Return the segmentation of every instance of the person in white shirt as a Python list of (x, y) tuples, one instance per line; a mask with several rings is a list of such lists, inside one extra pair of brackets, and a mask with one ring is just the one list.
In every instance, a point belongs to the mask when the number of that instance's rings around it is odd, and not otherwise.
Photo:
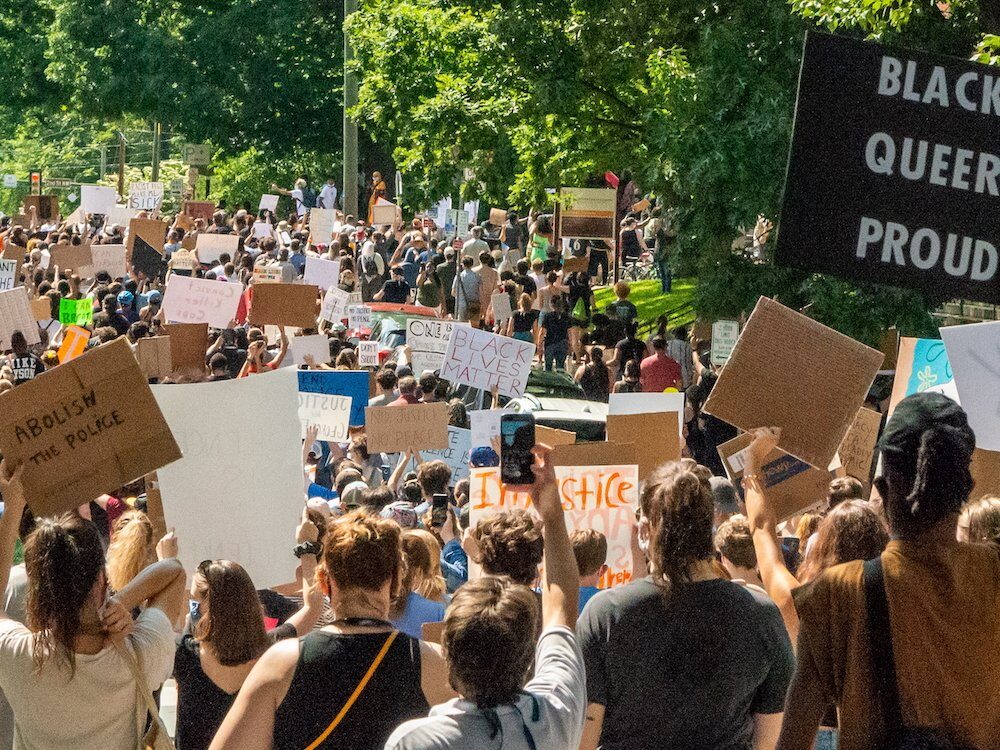
[(305, 216), (309, 208), (305, 205), (304, 198), (304, 191), (308, 184), (305, 179), (300, 178), (295, 181), (293, 190), (285, 190), (272, 183), (271, 188), (278, 193), (292, 198), (294, 202), (297, 214), (300, 218)]
[(537, 599), (530, 589), (502, 577), (488, 576), (465, 584), (455, 593), (445, 616), (443, 640), (450, 685), (462, 696), (432, 708), (428, 717), (405, 722), (397, 728), (385, 745), (385, 750), (443, 750), (465, 748), (501, 748), (505, 750), (577, 750), (582, 736), (586, 696), (583, 658), (574, 633), (578, 604), (578, 572), (566, 526), (548, 447), (535, 446), (535, 482), (530, 488), (532, 500), (544, 523), (544, 582), (542, 588), (541, 637), (535, 640), (539, 625)]
[(321, 190), (318, 199), (318, 203), (319, 207), (326, 209), (336, 208), (336, 202), (338, 194), (338, 190), (333, 179), (335, 178), (329, 177)]
[[(109, 598), (104, 553), (95, 525), (69, 513), (59, 518), (42, 518), (25, 541), (25, 569), (27, 577), (27, 619), (33, 630), (10, 618), (5, 609), (0, 609), (0, 686), (14, 711), (14, 749), (71, 748), (79, 750), (135, 750), (148, 713), (129, 663), (138, 658), (148, 691), (156, 690), (169, 676), (174, 662), (175, 642), (171, 623), (179, 617), (185, 582), (184, 568), (172, 557), (149, 566), (120, 591)], [(6, 462), (0, 463), (0, 487), (6, 507), (0, 522), (0, 591), (6, 589), (18, 527), (26, 502), (21, 466), (10, 475)], [(145, 603), (145, 607), (133, 623), (132, 609)]]
[(482, 227), (476, 226), (471, 228), (471, 237), (464, 242), (462, 249), (463, 256), (469, 256), (478, 259), (481, 253), (485, 252), (489, 252), (489, 246), (487, 242), (482, 239), (483, 233)]

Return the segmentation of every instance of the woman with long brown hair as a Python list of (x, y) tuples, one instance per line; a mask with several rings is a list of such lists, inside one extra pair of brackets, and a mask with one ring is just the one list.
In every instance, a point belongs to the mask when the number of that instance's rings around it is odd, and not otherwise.
[(256, 663), (211, 746), (212, 750), (253, 750), (350, 747), (356, 750), (381, 750), (394, 728), (404, 720), (425, 715), (430, 704), (441, 702), (454, 695), (448, 688), (444, 661), (437, 649), (398, 632), (388, 620), (392, 600), (398, 593), (404, 575), (400, 525), (358, 510), (343, 517), (329, 527), (323, 541), (322, 559), (316, 582), (328, 597), (337, 620), (297, 641), (285, 641), (275, 645)]
[(443, 599), (445, 585), (440, 570), (440, 547), (431, 533), (424, 530), (408, 529), (402, 533), (402, 544), (406, 568), (399, 594), (393, 601), (389, 616), (395, 627), (414, 638), (420, 639), (422, 624), (443, 621), (445, 610)]
[(792, 670), (792, 649), (777, 609), (764, 595), (719, 577), (714, 566), (713, 524), (714, 503), (707, 470), (688, 459), (663, 464), (646, 481), (641, 492), (638, 540), (651, 565), (651, 575), (621, 587), (601, 591), (589, 601), (576, 627), (586, 664), (588, 708), (582, 748), (680, 747), (767, 747), (775, 741), (780, 726), (785, 694)]
[[(26, 624), (14, 622), (0, 606), (0, 686), (15, 712), (15, 747), (135, 750), (148, 712), (140, 693), (157, 689), (169, 675), (174, 646), (172, 623), (179, 615), (184, 581), (184, 570), (175, 558), (151, 564), (122, 589), (109, 598), (104, 553), (99, 534), (93, 524), (69, 513), (57, 518), (41, 518), (25, 542), (25, 566), (28, 582)], [(19, 521), (27, 503), (19, 469), (9, 476), (5, 462), (0, 465), (0, 488), (6, 508), (0, 523), (0, 590), (7, 585)], [(145, 607), (133, 623), (131, 611), (143, 603)], [(138, 685), (132, 669), (137, 670), (146, 685)]]
[(178, 688), (177, 721), (176, 737), (180, 750), (204, 749), (208, 747), (255, 663), (270, 646), (280, 640), (304, 635), (312, 629), (323, 609), (323, 596), (314, 582), (318, 550), (318, 530), (305, 511), (297, 531), (295, 552), (301, 560), (303, 607), (283, 624), (269, 632), (265, 632), (262, 607), (252, 580), (243, 567), (229, 560), (206, 560), (200, 564), (192, 579), (190, 594), (190, 616), (191, 633), (184, 636), (178, 645), (174, 665), (174, 674)]

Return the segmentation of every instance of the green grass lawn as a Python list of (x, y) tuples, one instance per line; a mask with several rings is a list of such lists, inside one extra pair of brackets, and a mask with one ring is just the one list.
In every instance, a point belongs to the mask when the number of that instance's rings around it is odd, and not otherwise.
[[(630, 282), (631, 290), (630, 300), (636, 305), (638, 311), (640, 327), (653, 321), (660, 315), (683, 306), (692, 301), (695, 292), (696, 280), (692, 278), (673, 279), (671, 294), (660, 293), (660, 281), (656, 279), (637, 282)], [(615, 298), (613, 289), (609, 286), (595, 289), (595, 298), (597, 311), (603, 311)], [(670, 321), (671, 327), (678, 325), (687, 325), (694, 320), (694, 312), (689, 309), (682, 315)]]

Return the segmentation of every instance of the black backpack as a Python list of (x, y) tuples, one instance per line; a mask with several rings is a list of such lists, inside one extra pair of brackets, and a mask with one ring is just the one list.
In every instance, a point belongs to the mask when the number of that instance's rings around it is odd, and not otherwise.
[(317, 206), (318, 202), (318, 194), (308, 186), (302, 189), (303, 198), (302, 199), (303, 206), (307, 208), (313, 208)]

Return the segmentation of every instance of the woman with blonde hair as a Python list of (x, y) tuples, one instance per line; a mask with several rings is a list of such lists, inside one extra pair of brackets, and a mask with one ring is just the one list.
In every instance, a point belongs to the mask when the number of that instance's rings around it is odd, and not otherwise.
[(146, 514), (138, 510), (130, 510), (121, 515), (115, 522), (112, 532), (111, 540), (106, 556), (108, 580), (113, 590), (120, 590), (138, 575), (146, 566), (155, 561), (154, 532), (152, 523)]
[[(402, 533), (402, 541), (405, 569), (400, 594), (394, 599), (390, 615), (393, 626), (414, 638), (420, 639), (423, 624), (444, 621), (445, 608), (443, 603), (444, 581), (440, 571), (440, 549), (430, 532), (409, 528)], [(437, 601), (426, 595), (438, 593)], [(433, 572), (436, 564), (437, 575)]]
[(976, 543), (989, 543), (1000, 547), (1000, 497), (987, 495), (976, 501), (972, 501), (966, 504), (959, 517), (957, 538), (959, 542)]

